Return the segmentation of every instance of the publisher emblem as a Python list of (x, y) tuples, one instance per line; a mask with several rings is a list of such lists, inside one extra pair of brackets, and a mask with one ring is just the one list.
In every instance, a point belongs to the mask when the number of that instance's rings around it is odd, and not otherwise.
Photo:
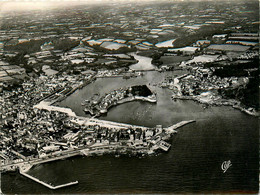
[(232, 160), (227, 160), (229, 161), (224, 161), (221, 166), (221, 168), (223, 171), (224, 174), (229, 168), (230, 167), (232, 166), (231, 161)]

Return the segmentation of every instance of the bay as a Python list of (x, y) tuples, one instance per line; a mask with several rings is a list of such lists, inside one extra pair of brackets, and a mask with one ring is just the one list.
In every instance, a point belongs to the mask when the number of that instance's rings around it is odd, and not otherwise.
[[(48, 189), (16, 173), (8, 173), (2, 174), (2, 191), (8, 193), (95, 193), (179, 193), (192, 192), (216, 193), (223, 192), (256, 193), (258, 189), (258, 119), (227, 106), (214, 106), (204, 109), (202, 105), (190, 100), (185, 100), (172, 101), (170, 97), (172, 92), (166, 89), (155, 86), (158, 82), (162, 82), (166, 76), (177, 76), (185, 73), (185, 71), (165, 72), (161, 73), (154, 71), (148, 71), (141, 77), (131, 78), (126, 80), (122, 78), (100, 78), (82, 89), (77, 91), (58, 105), (65, 107), (70, 107), (77, 115), (86, 116), (80, 103), (97, 93), (101, 95), (118, 88), (126, 86), (145, 84), (157, 93), (158, 102), (156, 104), (144, 102), (130, 102), (111, 108), (107, 114), (99, 119), (153, 127), (159, 123), (165, 127), (181, 121), (195, 119), (196, 123), (190, 124), (179, 129), (177, 134), (169, 141), (173, 145), (169, 151), (155, 156), (146, 156), (141, 158), (126, 156), (115, 157), (110, 155), (95, 157), (76, 157), (64, 160), (39, 165), (31, 169), (29, 173), (43, 180), (57, 185), (63, 183), (78, 180), (80, 184), (54, 191)], [(221, 165), (226, 160), (231, 160), (232, 165), (224, 174)]]

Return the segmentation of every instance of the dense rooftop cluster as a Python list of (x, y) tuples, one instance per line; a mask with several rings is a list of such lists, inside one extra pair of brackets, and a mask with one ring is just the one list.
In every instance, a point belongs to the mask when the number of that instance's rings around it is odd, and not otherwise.
[(99, 94), (94, 94), (96, 95), (91, 98), (91, 100), (84, 100), (86, 101), (81, 103), (83, 104), (81, 105), (85, 106), (84, 112), (89, 113), (92, 115), (98, 116), (107, 112), (109, 108), (118, 104), (119, 104), (136, 100), (140, 100), (152, 102), (156, 102), (156, 95), (150, 91), (150, 89), (145, 85), (142, 85), (138, 86), (133, 86), (126, 88), (122, 88), (112, 91), (109, 93), (99, 98)]

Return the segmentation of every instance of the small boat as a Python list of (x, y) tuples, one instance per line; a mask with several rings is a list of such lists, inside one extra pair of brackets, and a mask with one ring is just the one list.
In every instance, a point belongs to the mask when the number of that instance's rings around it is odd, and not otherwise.
[(208, 104), (202, 106), (204, 107), (202, 108), (206, 109), (210, 106), (206, 105)]
[(125, 76), (124, 74), (123, 79), (130, 79), (130, 76), (126, 75)]

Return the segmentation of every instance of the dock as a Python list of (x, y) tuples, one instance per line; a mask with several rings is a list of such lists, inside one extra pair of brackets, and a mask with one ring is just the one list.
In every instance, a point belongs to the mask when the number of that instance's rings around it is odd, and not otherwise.
[(20, 169), (20, 174), (36, 182), (45, 186), (45, 187), (49, 187), (48, 188), (53, 190), (58, 189), (64, 187), (70, 186), (73, 185), (78, 184), (78, 181), (68, 183), (55, 186), (53, 186), (49, 184), (39, 180), (39, 179), (36, 178), (28, 174)]

